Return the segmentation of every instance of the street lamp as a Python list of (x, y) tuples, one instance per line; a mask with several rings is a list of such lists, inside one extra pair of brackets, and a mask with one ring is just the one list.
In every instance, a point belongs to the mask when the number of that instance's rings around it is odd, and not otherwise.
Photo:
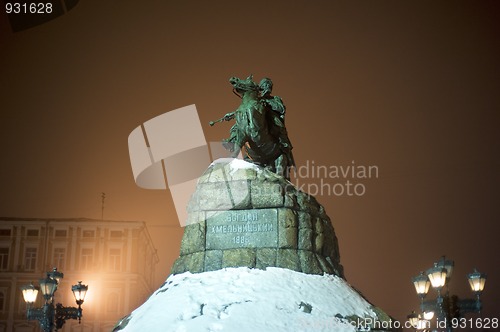
[(439, 315), (440, 318), (445, 318), (443, 307), (443, 298), (441, 295), (441, 290), (444, 286), (446, 282), (447, 270), (446, 268), (438, 266), (438, 263), (434, 263), (434, 267), (427, 270), (427, 275), (433, 288), (437, 290), (438, 296), (436, 300), (438, 305)]
[(467, 275), (467, 276), (471, 289), (476, 296), (476, 299), (475, 304), (477, 312), (480, 313), (482, 308), (482, 304), (480, 298), (481, 293), (484, 289), (487, 276), (483, 273), (481, 273), (476, 269), (474, 269), (474, 272)]
[(412, 311), (412, 313), (407, 316), (408, 321), (412, 327), (416, 328), (419, 320), (419, 315), (414, 312), (416, 311)]
[(27, 304), (31, 304), (35, 302), (38, 294), (39, 288), (39, 287), (34, 286), (33, 283), (28, 284), (30, 285), (25, 285), (21, 287), (22, 292), (23, 296), (24, 299)]
[[(434, 263), (433, 267), (427, 270), (425, 274), (422, 272), (417, 276), (412, 279), (416, 291), (421, 300), (422, 320), (418, 314), (418, 320), (413, 321), (417, 326), (411, 324), (418, 329), (418, 324), (422, 321), (428, 322), (436, 315), (437, 321), (443, 321), (447, 331), (452, 331), (451, 327), (448, 321), (454, 318), (460, 318), (465, 314), (471, 312), (480, 313), (482, 305), (479, 297), (484, 289), (486, 279), (486, 275), (475, 270), (467, 276), (471, 289), (476, 296), (476, 300), (470, 299), (464, 299), (460, 300), (455, 296), (450, 296), (448, 290), (443, 297), (441, 291), (444, 286), (448, 286), (454, 266), (454, 262), (442, 256), (438, 262)], [(431, 285), (437, 292), (437, 298), (434, 300), (424, 300)]]
[(425, 276), (423, 270), (419, 275), (413, 278), (412, 278), (416, 291), (419, 296), (423, 300), (429, 291), (430, 283), (429, 279), (426, 275)]
[(430, 325), (428, 320), (420, 315), (415, 313), (415, 311), (411, 311), (413, 312), (407, 316), (408, 321), (412, 327), (416, 329), (417, 331), (421, 330), (425, 330), (430, 327), (428, 326)]
[(72, 286), (72, 291), (74, 295), (76, 303), (80, 306), (84, 301), (88, 287), (87, 285), (82, 285), (82, 281), (78, 281), (78, 284)]
[(49, 273), (47, 273), (47, 277), (44, 279), (40, 279), (39, 282), (41, 291), (43, 296), (46, 301), (47, 302), (48, 302), (52, 299), (57, 288), (58, 283), (57, 280), (50, 278)]
[[(81, 307), (89, 286), (81, 284), (80, 280), (77, 285), (73, 285), (72, 289), (78, 308), (72, 307), (63, 307), (60, 303), (54, 304), (54, 294), (57, 290), (58, 285), (64, 274), (54, 268), (52, 272), (47, 272), (47, 277), (39, 280), (40, 288), (33, 285), (33, 283), (21, 287), (23, 297), (27, 305), (27, 320), (38, 320), (43, 331), (48, 332), (56, 331), (62, 328), (66, 320), (71, 319), (78, 319), (80, 324), (83, 309)], [(32, 308), (36, 300), (39, 288), (40, 289), (45, 301), (44, 305), (40, 308)]]
[(426, 320), (421, 317), (419, 317), (416, 325), (416, 329), (419, 330), (425, 330), (429, 328), (429, 321)]
[(427, 275), (433, 288), (435, 288), (439, 294), (441, 289), (445, 284), (446, 282), (447, 270), (446, 268), (438, 266), (438, 263), (434, 263), (434, 267), (427, 270)]
[(470, 285), (471, 289), (478, 297), (481, 294), (484, 288), (486, 279), (487, 278), (486, 274), (482, 273), (481, 273), (475, 269), (474, 268), (474, 272), (467, 275)]
[(430, 321), (434, 316), (434, 312), (432, 311), (424, 311), (423, 314), (423, 318), (426, 320)]

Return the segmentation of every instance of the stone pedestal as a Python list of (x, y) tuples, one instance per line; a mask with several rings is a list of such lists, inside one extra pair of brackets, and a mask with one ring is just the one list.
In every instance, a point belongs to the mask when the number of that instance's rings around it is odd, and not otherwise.
[(344, 280), (337, 240), (332, 224), (323, 207), (312, 197), (298, 190), (289, 182), (271, 172), (240, 160), (219, 161), (210, 166), (200, 179), (188, 207), (188, 219), (181, 245), (180, 256), (175, 262), (168, 279), (144, 304), (119, 322), (113, 331), (136, 331), (143, 329), (150, 331), (271, 331), (276, 332), (315, 331), (390, 331), (394, 323), (383, 311), (372, 305)]
[(188, 207), (188, 218), (180, 250), (180, 256), (175, 262), (170, 273), (175, 274), (186, 272), (197, 273), (217, 270), (228, 267), (245, 267), (263, 269), (270, 267), (279, 267), (310, 274), (332, 274), (343, 277), (343, 270), (340, 260), (338, 243), (330, 219), (315, 198), (297, 189), (288, 181), (272, 172), (241, 160), (216, 160), (200, 178)]

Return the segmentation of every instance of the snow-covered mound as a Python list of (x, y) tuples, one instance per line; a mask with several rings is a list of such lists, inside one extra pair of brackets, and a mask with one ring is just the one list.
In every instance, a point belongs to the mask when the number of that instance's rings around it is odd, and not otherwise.
[(352, 320), (358, 318), (366, 324), (377, 320), (377, 315), (373, 306), (366, 301), (341, 278), (331, 275), (311, 275), (280, 268), (269, 268), (263, 270), (240, 267), (196, 274), (186, 273), (170, 276), (164, 284), (140, 307), (120, 322), (115, 331), (146, 331), (150, 332), (159, 331), (191, 332), (212, 331), (233, 331), (240, 332), (271, 331), (275, 332), (288, 331), (357, 331), (361, 327)]

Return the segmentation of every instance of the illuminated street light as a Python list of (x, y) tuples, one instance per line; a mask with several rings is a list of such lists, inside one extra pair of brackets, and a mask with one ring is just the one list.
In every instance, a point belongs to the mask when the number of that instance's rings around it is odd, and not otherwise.
[[(38, 320), (41, 328), (45, 332), (51, 332), (62, 328), (66, 320), (71, 319), (78, 319), (80, 324), (83, 309), (81, 307), (84, 301), (88, 286), (82, 284), (80, 280), (77, 285), (73, 285), (72, 289), (78, 308), (72, 307), (64, 307), (59, 303), (54, 306), (54, 295), (57, 290), (59, 282), (63, 278), (63, 274), (55, 268), (51, 272), (47, 272), (47, 277), (39, 281), (40, 288), (37, 287), (32, 284), (23, 286), (21, 288), (24, 300), (27, 304), (27, 320)], [(45, 302), (41, 308), (32, 308), (36, 300), (39, 289), (40, 289), (44, 298)]]
[(420, 274), (412, 279), (413, 282), (417, 293), (422, 299), (426, 296), (429, 290), (430, 286), (430, 282), (427, 276), (422, 272), (421, 271)]
[(416, 325), (416, 329), (419, 330), (425, 330), (429, 328), (430, 322), (420, 317), (419, 318)]
[(436, 289), (439, 292), (444, 285), (445, 285), (446, 281), (447, 270), (443, 267), (439, 267), (437, 263), (434, 263), (434, 267), (427, 270), (427, 275), (431, 283), (432, 287)]
[(28, 284), (30, 285), (25, 285), (21, 287), (22, 292), (23, 296), (24, 299), (27, 304), (31, 304), (35, 302), (39, 291), (39, 287), (34, 286), (33, 283)]
[[(419, 330), (428, 328), (429, 322), (434, 316), (439, 321), (445, 323), (447, 331), (453, 331), (449, 323), (453, 318), (458, 319), (467, 313), (479, 313), (482, 308), (480, 297), (485, 285), (486, 278), (486, 274), (478, 272), (475, 268), (473, 273), (468, 274), (467, 276), (471, 289), (476, 296), (476, 299), (464, 299), (460, 300), (455, 296), (449, 296), (448, 288), (443, 297), (441, 291), (443, 287), (448, 285), (454, 268), (454, 262), (442, 256), (438, 262), (434, 263), (433, 267), (427, 270), (425, 274), (422, 272), (417, 276), (412, 279), (417, 294), (421, 300), (421, 307), (422, 315), (407, 317), (413, 327)], [(428, 293), (431, 284), (437, 292), (437, 298), (434, 300), (424, 300)]]
[(74, 295), (76, 303), (79, 305), (79, 309), (82, 303), (83, 304), (88, 288), (88, 286), (86, 285), (82, 285), (82, 281), (78, 281), (78, 284), (72, 286), (72, 291)]
[(426, 320), (430, 321), (434, 316), (434, 312), (432, 311), (425, 311), (423, 314), (423, 318)]
[(481, 273), (475, 269), (473, 270), (475, 271), (467, 276), (470, 284), (471, 290), (478, 296), (481, 294), (484, 289), (485, 283), (487, 277), (485, 273)]
[(487, 276), (483, 273), (481, 273), (476, 269), (474, 269), (474, 272), (467, 275), (468, 280), (472, 291), (473, 291), (476, 296), (476, 301), (475, 303), (477, 312), (481, 313), (482, 305), (480, 298), (481, 293), (484, 289)]
[(416, 328), (418, 323), (419, 317), (419, 315), (414, 312), (416, 311), (412, 311), (412, 313), (407, 316), (408, 321), (412, 327)]
[(50, 277), (47, 273), (47, 278), (39, 280), (40, 287), (42, 294), (47, 302), (48, 302), (52, 299), (55, 292), (56, 291), (58, 282), (54, 279), (50, 278)]

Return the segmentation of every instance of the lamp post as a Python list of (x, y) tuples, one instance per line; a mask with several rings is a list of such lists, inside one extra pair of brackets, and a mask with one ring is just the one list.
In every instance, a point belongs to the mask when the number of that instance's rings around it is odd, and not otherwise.
[(413, 278), (412, 279), (413, 282), (418, 296), (420, 297), (421, 301), (421, 305), (423, 305), (423, 301), (429, 290), (430, 284), (429, 278), (426, 276), (422, 270), (419, 275)]
[[(82, 284), (80, 280), (77, 285), (72, 285), (72, 290), (78, 307), (65, 307), (58, 303), (54, 305), (54, 294), (57, 290), (60, 281), (64, 275), (55, 268), (47, 273), (47, 277), (39, 280), (40, 287), (34, 286), (33, 283), (21, 287), (23, 297), (27, 305), (27, 320), (38, 320), (41, 328), (45, 332), (59, 331), (68, 319), (78, 319), (80, 324), (83, 309), (81, 307), (84, 301), (88, 286)], [(42, 307), (38, 308), (33, 307), (39, 291), (41, 291), (44, 299), (44, 303)]]
[(407, 318), (409, 322), (412, 327), (417, 328), (418, 322), (420, 318), (418, 314), (415, 313), (415, 311), (411, 311), (413, 312), (407, 316)]
[[(470, 312), (480, 313), (482, 306), (480, 296), (485, 287), (486, 275), (474, 269), (474, 272), (467, 275), (468, 280), (472, 291), (476, 295), (476, 299), (465, 299), (459, 300), (457, 296), (449, 296), (448, 286), (454, 267), (454, 262), (446, 259), (444, 255), (432, 268), (428, 269), (425, 273), (421, 272), (418, 276), (411, 278), (417, 293), (421, 300), (420, 308), (421, 306), (422, 315), (409, 315), (408, 318), (412, 326), (418, 329), (417, 322), (420, 317), (429, 322), (435, 315), (438, 322), (438, 327), (447, 329), (445, 331), (452, 331), (452, 324), (449, 323), (453, 319), (457, 319)], [(435, 300), (424, 300), (429, 291), (430, 285), (436, 290), (437, 296)], [(446, 285), (446, 292), (443, 296), (442, 290)]]
[(474, 293), (476, 296), (476, 308), (478, 313), (480, 314), (482, 308), (482, 304), (480, 300), (480, 296), (484, 288), (487, 276), (483, 273), (481, 273), (476, 269), (474, 269), (474, 272), (467, 275), (468, 279), (471, 289)]
[(433, 288), (437, 291), (437, 297), (436, 301), (438, 313), (439, 320), (444, 320), (447, 318), (443, 308), (443, 302), (444, 300), (441, 294), (441, 289), (445, 286), (446, 282), (447, 269), (443, 267), (438, 267), (438, 263), (434, 263), (434, 267), (427, 270), (427, 275)]

